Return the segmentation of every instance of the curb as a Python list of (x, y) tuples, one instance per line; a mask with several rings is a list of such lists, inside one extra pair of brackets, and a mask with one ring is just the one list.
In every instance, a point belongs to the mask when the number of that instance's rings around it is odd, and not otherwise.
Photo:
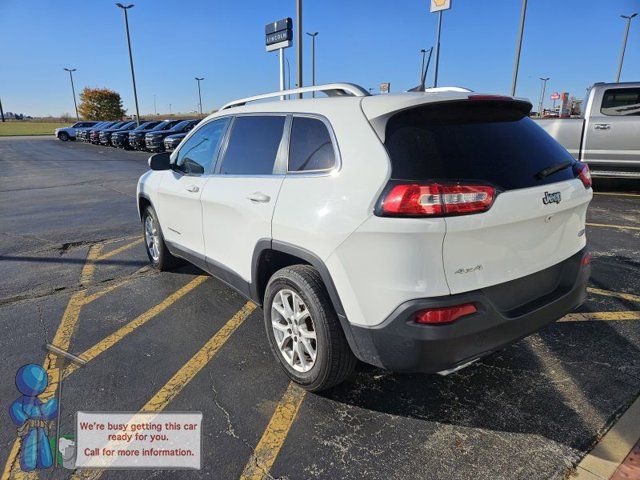
[(582, 460), (576, 468), (576, 474), (571, 476), (571, 480), (609, 480), (634, 448), (640, 439), (640, 397), (638, 397), (606, 434)]

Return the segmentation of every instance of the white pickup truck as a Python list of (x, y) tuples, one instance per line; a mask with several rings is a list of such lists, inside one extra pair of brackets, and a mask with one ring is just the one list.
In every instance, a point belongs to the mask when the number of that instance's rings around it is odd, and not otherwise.
[(593, 176), (631, 178), (640, 178), (640, 81), (631, 83), (596, 83), (588, 91), (583, 105), (581, 118), (563, 119), (545, 119), (535, 120), (539, 125), (560, 143), (577, 159), (588, 164)]

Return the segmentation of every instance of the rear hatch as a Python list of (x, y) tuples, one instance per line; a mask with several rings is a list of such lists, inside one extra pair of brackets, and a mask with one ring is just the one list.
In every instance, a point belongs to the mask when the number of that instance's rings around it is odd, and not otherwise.
[[(586, 245), (585, 220), (587, 207), (592, 195), (589, 182), (577, 178), (583, 165), (576, 162), (571, 155), (528, 117), (530, 103), (507, 99), (472, 95), (468, 99), (422, 105), (393, 114), (387, 121), (384, 138), (392, 166), (391, 185), (415, 184), (420, 188), (418, 197), (423, 206), (441, 202), (445, 205), (425, 216), (445, 216), (446, 230), (442, 250), (444, 270), (451, 294), (461, 293), (503, 283), (548, 269), (574, 255)], [(551, 275), (542, 275), (531, 292), (531, 298), (539, 297), (554, 289), (559, 280)], [(389, 186), (380, 206), (389, 199)], [(452, 208), (446, 206), (450, 200)]]

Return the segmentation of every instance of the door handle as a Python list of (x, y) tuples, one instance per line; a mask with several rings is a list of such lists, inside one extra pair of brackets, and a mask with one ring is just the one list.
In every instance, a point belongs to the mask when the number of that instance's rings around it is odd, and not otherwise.
[(270, 200), (270, 196), (267, 195), (261, 192), (254, 192), (254, 193), (248, 196), (247, 195), (247, 199), (253, 202), (262, 203), (268, 203)]
[(189, 185), (191, 186), (187, 186), (186, 189), (189, 192), (195, 193), (198, 192), (200, 190), (198, 186), (196, 185)]
[(611, 126), (610, 124), (595, 124), (594, 127), (594, 129), (599, 130), (610, 130)]

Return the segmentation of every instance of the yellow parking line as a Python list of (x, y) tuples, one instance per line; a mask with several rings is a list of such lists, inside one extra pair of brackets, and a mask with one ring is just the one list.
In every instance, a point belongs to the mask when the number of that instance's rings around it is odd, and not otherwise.
[[(56, 346), (66, 351), (69, 347), (71, 338), (76, 328), (84, 299), (85, 291), (81, 290), (71, 296), (52, 342)], [(38, 478), (38, 472), (23, 472), (20, 467), (19, 456), (21, 443), (18, 437), (14, 442), (8, 459), (3, 471), (2, 480), (8, 479), (23, 480), (33, 480)], [(38, 398), (43, 401), (50, 399), (55, 393), (59, 380), (59, 371), (56, 363), (57, 357), (49, 351), (44, 361), (43, 365), (49, 376), (50, 381), (48, 387)], [(95, 244), (90, 247), (85, 264), (80, 275), (80, 285), (89, 284), (95, 270), (95, 262), (99, 256), (102, 248), (101, 244)]]
[(286, 391), (276, 408), (267, 427), (262, 436), (251, 457), (245, 467), (240, 478), (242, 480), (259, 480), (269, 476), (269, 472), (281, 448), (296, 417), (300, 407), (306, 395), (306, 391), (292, 382), (290, 382)]
[(566, 315), (559, 320), (559, 322), (567, 322), (590, 321), (594, 320), (603, 321), (633, 320), (640, 320), (640, 311), (617, 311), (615, 312), (596, 312), (574, 313)]
[(104, 254), (97, 259), (100, 260), (98, 261), (107, 259), (120, 253), (126, 250), (143, 242), (143, 238), (140, 238), (113, 250)]
[(210, 338), (204, 346), (150, 399), (141, 410), (147, 412), (154, 412), (163, 410), (182, 390), (195, 376), (198, 372), (204, 368), (235, 331), (254, 310), (257, 306), (251, 302), (247, 302), (214, 336)]
[[(205, 274), (197, 277), (165, 299), (161, 302), (140, 315), (84, 352), (79, 355), (82, 359), (88, 362), (92, 360), (113, 346), (136, 329), (143, 325), (163, 311), (178, 300), (201, 284), (208, 278)], [(79, 367), (75, 364), (69, 364), (65, 370), (65, 379)]]
[(120, 281), (110, 285), (109, 286), (90, 295), (86, 295), (83, 301), (83, 305), (86, 305), (90, 303), (120, 287), (130, 282), (133, 278), (127, 278)]
[(622, 292), (616, 292), (604, 290), (596, 288), (588, 288), (587, 291), (594, 294), (598, 295), (614, 297), (634, 302), (640, 303), (640, 296), (626, 293)]
[(614, 196), (633, 197), (640, 197), (640, 194), (623, 193), (611, 192), (593, 192), (594, 195)]
[(602, 224), (586, 223), (587, 226), (594, 227), (611, 228), (625, 230), (639, 230), (640, 232), (640, 227), (628, 226), (616, 225), (606, 224)]
[[(158, 412), (163, 410), (210, 361), (235, 331), (253, 311), (257, 306), (251, 302), (247, 302), (214, 336), (210, 338), (204, 346), (186, 363), (176, 373), (139, 411), (143, 412)], [(104, 470), (88, 470), (76, 471), (70, 478), (70, 480), (90, 479), (95, 480), (101, 477)]]

